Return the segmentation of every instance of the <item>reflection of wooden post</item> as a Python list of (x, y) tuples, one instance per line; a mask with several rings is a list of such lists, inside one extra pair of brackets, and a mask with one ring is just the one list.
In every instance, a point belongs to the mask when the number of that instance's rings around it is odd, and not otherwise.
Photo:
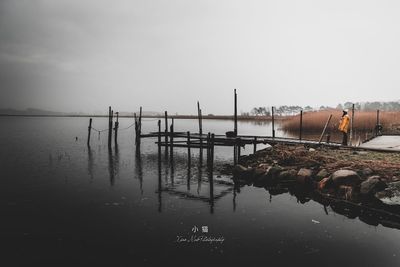
[(188, 157), (188, 165), (190, 169), (191, 161), (191, 152), (190, 141), (191, 143), (190, 138), (190, 133), (191, 132), (187, 131), (187, 145), (188, 151), (187, 149)]
[(111, 147), (112, 131), (112, 113), (111, 106), (109, 106), (109, 110), (108, 121), (109, 119), (108, 124), (109, 122), (108, 128), (109, 126), (108, 131), (108, 147)]
[(165, 156), (167, 159), (168, 155), (168, 115), (166, 110), (165, 112)]
[(158, 120), (158, 155), (160, 161), (161, 155), (161, 120)]
[(115, 144), (117, 144), (118, 128), (119, 128), (119, 112), (116, 112), (116, 116), (117, 115), (114, 129), (115, 133), (114, 138), (115, 136), (114, 140), (115, 138), (114, 142), (115, 140)]
[(197, 103), (198, 115), (199, 131), (200, 148), (200, 166), (202, 165), (203, 149), (202, 150), (203, 145), (203, 141), (202, 136), (203, 132), (202, 131), (202, 113), (200, 107), (199, 100)]
[(174, 120), (172, 117), (172, 121), (170, 127), (170, 159), (172, 163), (173, 157), (173, 147), (174, 143), (173, 145), (174, 133)]
[(88, 132), (87, 145), (90, 146), (91, 129), (92, 127), (92, 119), (91, 117), (89, 121)]
[(275, 134), (274, 121), (274, 107), (272, 107), (272, 137), (275, 138)]
[(329, 123), (332, 117), (332, 115), (331, 113), (325, 125), (319, 140), (319, 142), (320, 144), (322, 140), (328, 125), (329, 125)]
[(234, 132), (236, 137), (238, 133), (237, 124), (237, 96), (236, 89), (234, 89)]
[(300, 113), (300, 122), (299, 137), (300, 142), (302, 140), (302, 136), (303, 120), (303, 110), (301, 110)]

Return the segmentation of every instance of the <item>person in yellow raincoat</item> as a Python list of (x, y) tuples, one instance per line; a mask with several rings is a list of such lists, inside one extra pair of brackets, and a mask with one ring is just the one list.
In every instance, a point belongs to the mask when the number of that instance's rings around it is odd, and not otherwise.
[(348, 135), (348, 130), (350, 122), (350, 118), (347, 110), (343, 110), (343, 113), (341, 119), (339, 123), (339, 127), (338, 128), (343, 134), (343, 138), (342, 145), (347, 145)]

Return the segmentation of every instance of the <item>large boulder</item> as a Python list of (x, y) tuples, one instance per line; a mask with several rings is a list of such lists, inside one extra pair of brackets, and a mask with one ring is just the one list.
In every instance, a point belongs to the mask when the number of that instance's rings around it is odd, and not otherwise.
[(359, 176), (355, 171), (342, 169), (342, 170), (335, 171), (330, 177), (330, 178), (335, 186), (338, 187), (342, 185), (351, 186), (359, 185), (361, 181), (360, 177)]
[(233, 179), (237, 181), (245, 182), (245, 183), (249, 184), (252, 182), (254, 175), (254, 170), (251, 168), (247, 168), (241, 165), (237, 164), (233, 169)]
[(377, 192), (384, 190), (387, 186), (385, 182), (378, 176), (371, 176), (366, 180), (361, 183), (360, 188), (360, 193), (364, 195), (372, 195), (376, 193)]

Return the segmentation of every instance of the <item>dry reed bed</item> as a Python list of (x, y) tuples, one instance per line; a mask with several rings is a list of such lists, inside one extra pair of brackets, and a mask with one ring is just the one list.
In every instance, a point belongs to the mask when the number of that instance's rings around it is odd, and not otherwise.
[[(303, 113), (303, 132), (321, 132), (330, 114), (332, 114), (332, 118), (330, 122), (329, 128), (335, 131), (337, 128), (343, 111), (334, 109), (335, 110), (328, 110)], [(363, 132), (372, 131), (375, 129), (377, 113), (372, 111), (355, 111), (354, 120), (354, 130)], [(391, 130), (400, 128), (400, 112), (396, 112), (380, 111), (380, 124), (383, 126), (384, 130)], [(284, 131), (298, 131), (300, 126), (300, 115), (295, 115), (284, 120), (281, 126)], [(349, 116), (351, 116), (351, 112), (349, 112)]]

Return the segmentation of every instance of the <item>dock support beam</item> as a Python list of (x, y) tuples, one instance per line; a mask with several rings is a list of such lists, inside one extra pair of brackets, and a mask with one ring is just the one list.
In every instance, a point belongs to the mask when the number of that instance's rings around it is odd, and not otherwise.
[(119, 124), (119, 112), (116, 112), (116, 119), (114, 129), (115, 133), (114, 137), (115, 145), (117, 145), (118, 132)]
[(275, 138), (275, 128), (274, 125), (275, 127), (274, 118), (275, 120), (274, 115), (274, 107), (272, 107), (272, 114), (271, 112), (272, 118), (272, 137)]
[(237, 96), (236, 89), (234, 89), (234, 133), (236, 137), (238, 133), (237, 124)]
[(302, 140), (302, 136), (303, 120), (303, 110), (301, 110), (300, 113), (300, 122), (299, 137), (300, 142)]
[(168, 158), (168, 115), (166, 110), (164, 115), (165, 125), (165, 158)]
[(87, 145), (90, 146), (91, 128), (92, 130), (92, 118), (90, 118), (89, 123), (88, 130)]

